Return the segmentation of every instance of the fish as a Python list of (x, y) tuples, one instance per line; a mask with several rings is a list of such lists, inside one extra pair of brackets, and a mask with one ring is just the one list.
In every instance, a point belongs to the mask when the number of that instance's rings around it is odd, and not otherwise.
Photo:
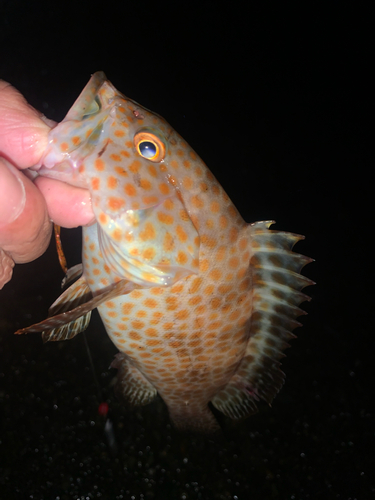
[(314, 259), (295, 253), (292, 248), (303, 236), (270, 228), (274, 221), (245, 222), (220, 184), (198, 155), (163, 118), (121, 94), (101, 71), (94, 74), (62, 122), (50, 131), (48, 145), (41, 160), (39, 174), (89, 189), (96, 223), (83, 228), (82, 264), (68, 271), (66, 281), (76, 280), (52, 305), (47, 319), (15, 333), (42, 332), (43, 341), (69, 340), (87, 328), (92, 310), (97, 308), (108, 335), (119, 351), (111, 366), (117, 369), (117, 391), (126, 402), (133, 406), (149, 404), (159, 395), (168, 407), (170, 419), (178, 430), (213, 433), (220, 429), (212, 407), (231, 419), (241, 420), (257, 412), (260, 400), (270, 405), (284, 383), (285, 376), (280, 367), (284, 351), (295, 336), (292, 331), (302, 324), (296, 319), (305, 312), (298, 306), (311, 299), (301, 289), (314, 283), (299, 272)]

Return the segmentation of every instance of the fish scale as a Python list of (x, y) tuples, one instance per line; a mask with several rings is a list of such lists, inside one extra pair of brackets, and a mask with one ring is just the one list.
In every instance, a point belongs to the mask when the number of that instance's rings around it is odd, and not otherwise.
[(146, 404), (159, 394), (167, 405), (173, 424), (182, 429), (213, 431), (219, 427), (208, 405), (209, 401), (228, 417), (238, 419), (256, 412), (259, 399), (270, 403), (282, 386), (285, 377), (279, 367), (283, 351), (294, 336), (291, 332), (299, 324), (295, 319), (304, 312), (297, 306), (309, 298), (300, 291), (312, 282), (298, 273), (311, 259), (292, 252), (293, 245), (304, 237), (269, 229), (272, 221), (247, 224), (211, 172), (185, 141), (160, 117), (119, 93), (106, 79), (104, 73), (98, 72), (92, 78), (62, 123), (50, 132), (50, 141), (42, 160), (40, 174), (90, 189), (97, 224), (83, 228), (83, 275), (51, 306), (49, 319), (18, 332), (42, 331), (44, 340), (60, 340), (71, 338), (87, 327), (91, 310), (97, 307), (109, 337), (120, 351), (111, 366), (118, 369), (117, 392), (131, 404)]

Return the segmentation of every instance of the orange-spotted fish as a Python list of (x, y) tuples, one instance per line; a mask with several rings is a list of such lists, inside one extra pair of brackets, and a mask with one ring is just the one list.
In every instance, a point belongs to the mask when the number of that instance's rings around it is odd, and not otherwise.
[[(297, 306), (309, 298), (300, 291), (312, 282), (300, 274), (301, 267), (313, 260), (292, 252), (293, 245), (304, 237), (291, 233), (269, 230), (272, 221), (246, 224), (224, 190), (200, 158), (165, 120), (119, 93), (101, 71), (94, 74), (64, 120), (51, 131), (49, 144), (43, 158), (40, 173), (90, 190), (97, 223), (83, 229), (83, 274), (52, 306), (47, 320), (18, 332), (42, 331), (44, 340), (70, 339), (87, 327), (92, 309), (97, 307), (108, 334), (120, 352), (113, 364), (118, 370), (118, 381), (122, 394), (130, 404), (142, 405), (152, 401), (158, 392), (168, 407), (171, 419), (178, 428), (209, 431), (217, 430), (218, 424), (209, 407), (209, 403), (229, 417), (238, 419), (256, 412), (256, 401), (263, 400), (270, 404), (284, 382), (279, 360), (293, 335), (291, 331), (300, 324), (295, 319), (304, 312)], [(69, 275), (80, 273), (76, 268)]]

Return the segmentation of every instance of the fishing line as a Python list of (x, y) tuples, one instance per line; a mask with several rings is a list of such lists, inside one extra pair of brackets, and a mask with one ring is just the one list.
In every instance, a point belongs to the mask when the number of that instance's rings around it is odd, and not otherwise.
[(109, 447), (113, 454), (117, 454), (117, 444), (114, 432), (112, 421), (107, 417), (109, 409), (108, 405), (103, 399), (102, 391), (97, 378), (95, 369), (91, 353), (91, 350), (87, 341), (86, 332), (82, 332), (85, 346), (89, 361), (93, 377), (96, 387), (97, 391), (98, 409), (98, 413), (100, 416), (105, 418), (104, 431)]

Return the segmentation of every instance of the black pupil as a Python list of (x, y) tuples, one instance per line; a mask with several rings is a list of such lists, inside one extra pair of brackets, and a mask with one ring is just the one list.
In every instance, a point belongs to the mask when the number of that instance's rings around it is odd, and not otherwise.
[(146, 158), (152, 158), (156, 155), (157, 151), (156, 145), (152, 142), (148, 141), (144, 141), (139, 144), (139, 150), (142, 156)]

